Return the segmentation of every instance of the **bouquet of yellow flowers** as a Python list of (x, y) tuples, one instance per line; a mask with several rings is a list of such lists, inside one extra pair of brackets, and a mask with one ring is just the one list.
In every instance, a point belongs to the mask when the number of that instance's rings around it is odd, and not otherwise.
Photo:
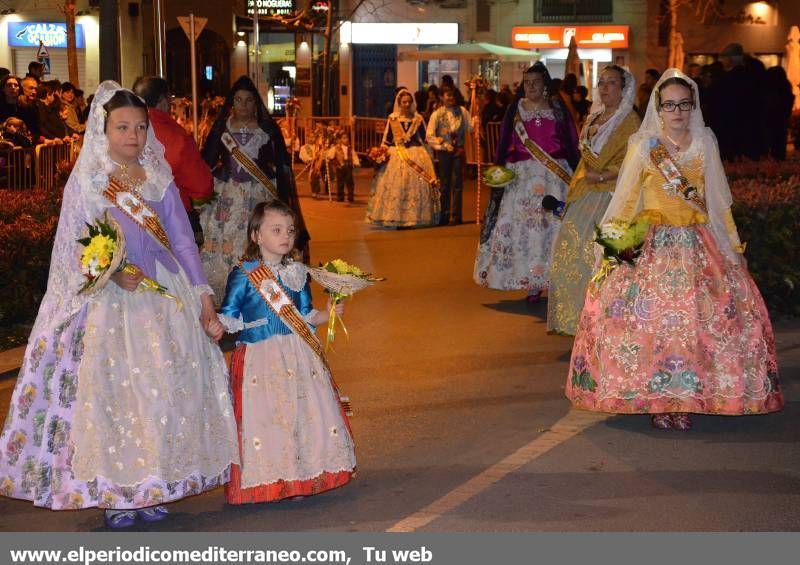
[[(84, 247), (80, 259), (81, 272), (86, 280), (77, 293), (96, 292), (103, 288), (114, 273), (121, 271), (133, 275), (137, 274), (140, 270), (136, 266), (127, 262), (124, 234), (118, 224), (106, 215), (103, 221), (99, 219), (92, 224), (87, 223), (87, 236), (77, 240)], [(165, 297), (176, 301), (178, 310), (182, 309), (182, 302), (176, 297), (167, 293), (167, 288), (151, 278), (144, 277), (139, 284), (139, 288), (158, 293)]]
[(347, 338), (350, 338), (345, 325), (335, 310), (335, 306), (354, 293), (385, 279), (365, 272), (359, 268), (340, 259), (334, 259), (317, 268), (309, 268), (309, 272), (312, 278), (325, 288), (327, 293), (331, 294), (331, 308), (329, 316), (326, 340), (326, 351), (330, 348), (335, 338), (335, 327), (337, 320), (340, 324)]
[(616, 220), (612, 220), (596, 227), (595, 232), (595, 242), (599, 244), (603, 250), (603, 260), (600, 268), (593, 278), (591, 282), (600, 282), (612, 272), (615, 267), (624, 262), (633, 265), (641, 253), (649, 228), (649, 222), (645, 219), (640, 219), (632, 223)]

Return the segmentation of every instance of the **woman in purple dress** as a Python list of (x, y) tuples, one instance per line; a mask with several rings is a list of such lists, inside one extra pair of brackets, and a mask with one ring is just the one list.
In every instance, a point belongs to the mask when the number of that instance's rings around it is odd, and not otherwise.
[[(212, 339), (222, 335), (192, 233), (162, 147), (148, 125), (146, 104), (132, 93), (109, 81), (100, 84), (92, 105), (83, 148), (67, 184), (53, 250), (47, 290), (31, 334), (0, 442), (0, 494), (32, 501), (35, 505), (57, 510), (103, 507), (109, 528), (132, 526), (137, 519), (152, 522), (168, 515), (162, 504), (211, 489), (227, 482), (230, 464), (238, 462), (238, 441), (223, 355)], [(80, 265), (85, 224), (105, 218), (116, 222), (125, 238), (128, 263), (136, 267), (133, 274), (118, 271), (105, 286), (78, 294), (85, 280)], [(182, 305), (158, 293), (139, 290), (144, 275), (161, 283)]]
[(548, 288), (551, 249), (559, 229), (559, 220), (542, 208), (543, 198), (548, 194), (563, 202), (572, 173), (579, 159), (576, 128), (572, 119), (560, 103), (551, 103), (550, 76), (544, 64), (537, 63), (525, 72), (523, 83), (517, 98), (506, 113), (501, 132), (496, 159), (497, 165), (505, 165), (516, 174), (513, 181), (501, 191), (495, 190), (486, 212), (474, 272), (474, 279), (479, 285), (500, 290), (527, 289), (529, 301), (538, 301), (542, 291)]

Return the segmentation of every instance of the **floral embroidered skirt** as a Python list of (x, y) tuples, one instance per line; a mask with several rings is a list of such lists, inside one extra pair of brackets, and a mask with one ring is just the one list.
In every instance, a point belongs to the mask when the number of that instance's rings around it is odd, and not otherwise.
[(256, 182), (241, 182), (234, 180), (225, 181), (215, 180), (215, 200), (204, 207), (201, 212), (201, 223), (204, 235), (204, 243), (200, 253), (205, 273), (219, 303), (224, 298), (228, 275), (237, 264), (244, 253), (248, 239), (247, 226), (253, 210), (258, 203), (271, 199), (265, 188)]
[(655, 226), (651, 230), (635, 267), (624, 265), (616, 268), (600, 286), (590, 284), (575, 340), (565, 394), (576, 407), (611, 413), (658, 413), (685, 412), (730, 415), (765, 413), (781, 410), (785, 401), (779, 384), (773, 332), (765, 305), (754, 282), (745, 268), (733, 264), (722, 255), (710, 231), (704, 226), (679, 227)]
[(227, 503), (234, 504), (275, 501), (294, 496), (308, 496), (342, 486), (350, 481), (356, 466), (354, 443), (347, 418), (341, 406), (337, 390), (329, 372), (300, 337), (293, 335), (276, 335), (258, 343), (239, 345), (231, 358), (231, 385), (233, 392), (235, 414), (239, 428), (241, 466), (232, 465), (230, 482), (225, 488)]
[[(562, 201), (566, 197), (567, 184), (536, 160), (530, 159), (506, 165), (516, 174), (515, 179), (505, 187), (495, 226), (486, 242), (479, 245), (473, 276), (476, 283), (492, 289), (541, 291), (548, 288), (552, 248), (561, 223), (552, 213), (542, 208), (542, 200), (547, 193)], [(562, 166), (569, 168), (564, 160)]]
[(204, 334), (199, 322), (201, 305), (183, 273), (172, 274), (158, 264), (156, 278), (184, 302), (180, 313), (175, 302), (152, 292), (126, 292), (111, 282), (65, 326), (51, 335), (32, 336), (16, 386), (0, 444), (0, 494), (33, 501), (35, 505), (57, 510), (96, 507), (123, 509), (139, 508), (172, 501), (220, 486), (227, 480), (230, 464), (238, 461), (235, 422), (228, 388), (225, 361), (219, 348)]
[[(373, 183), (373, 189), (368, 203), (366, 221), (376, 225), (388, 227), (414, 227), (430, 226), (437, 222), (440, 205), (438, 190), (433, 188), (416, 172), (404, 163), (393, 146), (389, 151), (390, 158), (384, 169), (377, 173)], [(407, 149), (408, 156), (424, 169), (429, 178), (437, 178), (431, 157), (425, 148), (420, 146), (412, 146)]]
[(548, 295), (548, 306), (547, 327), (548, 331), (571, 335), (575, 334), (583, 306), (588, 284), (594, 273), (595, 257), (595, 227), (600, 223), (611, 199), (611, 192), (589, 192), (576, 202), (570, 204), (563, 218), (559, 232), (554, 245)]

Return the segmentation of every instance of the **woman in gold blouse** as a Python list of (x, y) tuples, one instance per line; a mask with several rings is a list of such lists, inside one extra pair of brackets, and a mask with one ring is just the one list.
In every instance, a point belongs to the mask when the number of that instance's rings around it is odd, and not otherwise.
[(559, 234), (554, 245), (548, 303), (548, 331), (574, 336), (583, 305), (587, 286), (594, 271), (594, 229), (603, 216), (611, 199), (620, 167), (624, 158), (629, 138), (639, 128), (640, 120), (633, 108), (636, 91), (633, 75), (616, 65), (609, 65), (601, 72), (598, 83), (600, 107), (588, 117), (580, 136), (579, 145), (581, 160), (571, 181), (567, 195), (567, 207)]
[(643, 124), (631, 139), (613, 197), (602, 221), (624, 224), (644, 217), (651, 224), (642, 250), (634, 265), (621, 264), (599, 283), (590, 283), (578, 326), (565, 393), (576, 407), (602, 412), (651, 414), (653, 427), (688, 430), (692, 425), (689, 413), (736, 415), (766, 413), (782, 409), (784, 400), (779, 381), (772, 328), (764, 302), (746, 267), (741, 243), (730, 210), (732, 199), (714, 134), (703, 125), (696, 83), (675, 68), (665, 72), (653, 91)]

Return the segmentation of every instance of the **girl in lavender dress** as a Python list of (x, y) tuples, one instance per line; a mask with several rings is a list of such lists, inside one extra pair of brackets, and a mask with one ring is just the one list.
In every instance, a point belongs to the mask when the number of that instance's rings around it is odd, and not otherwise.
[[(161, 146), (148, 126), (146, 104), (132, 93), (109, 81), (100, 84), (92, 105), (83, 148), (67, 184), (53, 250), (47, 290), (32, 331), (0, 442), (0, 493), (55, 510), (106, 507), (106, 524), (113, 528), (132, 526), (137, 519), (155, 522), (168, 514), (161, 504), (212, 489), (227, 481), (230, 465), (238, 462), (236, 429), (223, 356), (211, 337), (218, 339), (224, 331), (215, 314), (191, 228)], [(77, 294), (84, 281), (79, 264), (83, 227), (107, 214), (118, 224), (126, 240), (128, 262), (137, 267), (136, 274), (116, 273), (106, 285), (90, 294)], [(144, 275), (158, 281), (182, 302), (182, 307), (158, 293), (136, 291)]]
[(281, 200), (293, 210), (297, 217), (297, 245), (307, 263), (309, 235), (302, 217), (290, 158), (280, 129), (269, 114), (253, 82), (246, 76), (242, 76), (234, 84), (204, 145), (203, 158), (213, 170), (215, 181), (215, 200), (206, 206), (201, 213), (201, 222), (205, 239), (201, 252), (202, 262), (218, 302), (223, 298), (228, 274), (238, 262), (247, 241), (247, 223), (257, 203), (275, 199)]
[(529, 301), (538, 302), (540, 295), (548, 286), (551, 249), (559, 228), (559, 220), (541, 207), (544, 195), (550, 195), (561, 201), (565, 200), (568, 185), (573, 171), (578, 161), (577, 134), (573, 121), (561, 105), (550, 103), (550, 76), (543, 63), (537, 63), (525, 72), (522, 89), (518, 93), (518, 98), (508, 109), (502, 127), (496, 160), (497, 165), (507, 165), (516, 175), (513, 181), (505, 187), (502, 193), (495, 191), (487, 209), (474, 270), (474, 281), (480, 285), (499, 290), (526, 289)]

